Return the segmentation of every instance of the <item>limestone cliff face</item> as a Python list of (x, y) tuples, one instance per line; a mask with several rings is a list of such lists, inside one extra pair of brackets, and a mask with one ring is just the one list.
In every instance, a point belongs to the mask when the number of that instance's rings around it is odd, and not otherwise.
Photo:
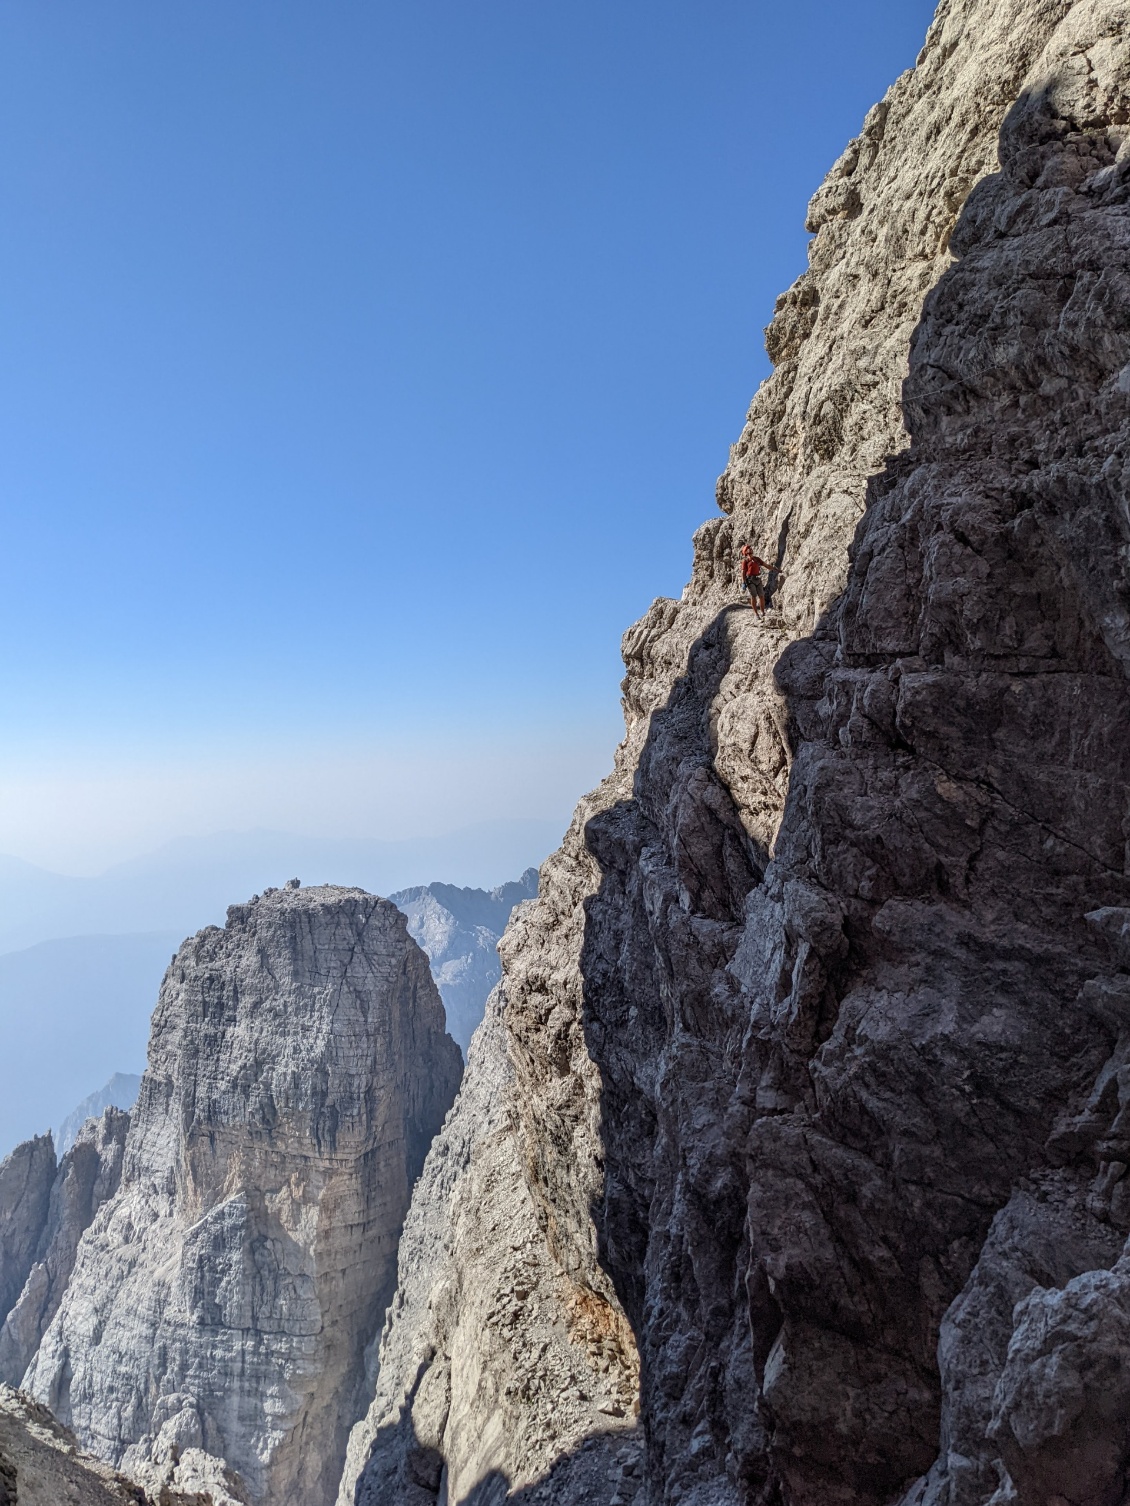
[(23, 1143), (0, 1163), (0, 1315), (6, 1316), (17, 1300), (34, 1262), (48, 1215), (52, 1189), (58, 1168), (51, 1135), (43, 1135)]
[(0, 1506), (226, 1506), (215, 1476), (208, 1480), (208, 1495), (193, 1489), (186, 1493), (165, 1491), (158, 1498), (140, 1491), (137, 1485), (92, 1456), (83, 1454), (73, 1436), (54, 1419), (47, 1409), (0, 1383)]
[(75, 1264), (79, 1241), (100, 1208), (119, 1188), (129, 1115), (110, 1106), (97, 1118), (87, 1119), (76, 1134), (72, 1134), (70, 1146), (58, 1165), (27, 1277), (0, 1330), (0, 1381), (18, 1386), (28, 1368), (46, 1330), (59, 1307)]
[[(583, 1501), (592, 1506), (610, 1499), (626, 1465), (637, 1464), (634, 1346), (624, 1320), (608, 1324), (606, 1310), (565, 1276), (545, 1247), (519, 1152), (513, 1072), (507, 1054), (500, 993), (496, 991), (472, 1044), (464, 1086), (429, 1155), (406, 1221), (400, 1249), (398, 1289), (382, 1337), (376, 1398), (351, 1438), (338, 1506), (392, 1506), (473, 1500), (476, 1506), (496, 1506), (520, 1490), (524, 1501)], [(566, 1461), (542, 1494), (535, 1483), (557, 1460)], [(600, 1441), (580, 1460), (567, 1459), (586, 1439)]]
[[(717, 493), (723, 514), (697, 532), (693, 576), (680, 601), (659, 601), (624, 639), (626, 736), (610, 778), (587, 801), (503, 941), (502, 1003), (515, 1079), (516, 1141), (548, 1261), (612, 1323), (626, 1313), (640, 1349), (648, 1502), (729, 1503), (1117, 1506), (1130, 1478), (1120, 1341), (1130, 1307), (1120, 1250), (1130, 1224), (1125, 1116), (1130, 1024), (1126, 1003), (1130, 723), (1130, 11), (1120, 0), (943, 0), (918, 63), (873, 111), (812, 202), (810, 268), (781, 299), (766, 339), (777, 369), (758, 393)], [(737, 548), (747, 538), (785, 571), (764, 624), (738, 603)], [(474, 1415), (474, 1393), (453, 1383), (451, 1410)]]
[(183, 944), (165, 978), (153, 1022), (147, 1067), (127, 1143), (121, 1186), (81, 1242), (73, 1277), (24, 1383), (99, 1456), (159, 1486), (188, 1455), (226, 1460), (255, 1503), (328, 1503), (336, 1492), (348, 1427), (363, 1405), (364, 1349), (392, 1292), (397, 1240), (411, 1185), (458, 1086), (461, 1064), (425, 959), (393, 905), (356, 890), (292, 886), (230, 909), (225, 929), (211, 927)]

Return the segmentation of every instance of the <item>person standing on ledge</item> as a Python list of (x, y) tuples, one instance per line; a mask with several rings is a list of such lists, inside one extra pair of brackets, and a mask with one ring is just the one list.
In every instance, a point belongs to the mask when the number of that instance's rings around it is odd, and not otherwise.
[(747, 543), (742, 545), (740, 552), (742, 585), (750, 597), (750, 607), (760, 615), (764, 615), (766, 610), (766, 591), (768, 576), (772, 574), (781, 574), (778, 570), (754, 554), (750, 545)]

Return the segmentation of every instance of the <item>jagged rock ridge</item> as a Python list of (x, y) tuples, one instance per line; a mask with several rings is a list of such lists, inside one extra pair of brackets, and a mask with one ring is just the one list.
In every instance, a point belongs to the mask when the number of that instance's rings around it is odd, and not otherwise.
[(229, 1490), (264, 1506), (328, 1503), (336, 1492), (348, 1427), (363, 1406), (364, 1345), (377, 1327), (394, 1285), (396, 1243), (412, 1183), (457, 1088), (462, 1066), (423, 953), (407, 934), (405, 919), (390, 903), (356, 890), (296, 885), (230, 908), (226, 928), (209, 927), (183, 945), (166, 974), (153, 1022), (148, 1065), (128, 1136), (120, 1191), (102, 1208), (81, 1245), (70, 1285), (24, 1382), (94, 1453), (158, 1490), (216, 1477), (222, 1460), (236, 1473)]
[[(758, 394), (717, 492), (724, 514), (696, 534), (693, 576), (680, 602), (659, 601), (624, 639), (626, 736), (610, 778), (588, 799), (501, 943), (515, 1148), (540, 1224), (542, 1261), (611, 1316), (626, 1313), (640, 1347), (648, 1500), (694, 1506), (877, 1506), (904, 1498), (907, 1506), (1120, 1506), (1130, 1470), (1120, 1349), (1128, 1309), (1125, 1093), (1130, 1032), (1122, 933), (1128, 905), (1130, 559), (1130, 13), (1116, 0), (945, 0), (915, 68), (874, 109), (812, 202), (810, 268), (780, 300), (767, 340), (777, 370)], [(377, 1499), (406, 1504), (438, 1500), (444, 1473), (461, 1478), (486, 1401), (451, 1371), (450, 1430), (424, 1391), (405, 1394), (400, 1436), (430, 1439), (431, 1475)], [(736, 549), (745, 538), (784, 564), (784, 582), (765, 624), (737, 605)], [(385, 1338), (434, 1368), (458, 1325), (410, 1318)], [(539, 1468), (546, 1478), (560, 1449), (548, 1415)], [(521, 1357), (499, 1341), (496, 1365), (517, 1375)]]
[(34, 1240), (21, 1289), (7, 1307), (0, 1333), (0, 1381), (14, 1386), (20, 1384), (60, 1303), (74, 1267), (79, 1242), (101, 1206), (113, 1196), (119, 1187), (129, 1115), (109, 1106), (99, 1118), (86, 1119), (48, 1182), (46, 1171), (56, 1168), (54, 1154), (47, 1155), (48, 1137), (22, 1145), (0, 1168), (0, 1183), (4, 1182), (6, 1169), (28, 1156), (39, 1159), (44, 1184), (50, 1188), (46, 1206), (42, 1205), (41, 1192), (34, 1182), (27, 1186), (19, 1208), (14, 1210), (9, 1228), (0, 1239), (0, 1249), (17, 1250), (30, 1234)]
[(427, 954), (446, 1010), (449, 1031), (466, 1055), (472, 1035), (483, 1017), (486, 1002), (502, 973), (496, 947), (515, 905), (537, 894), (537, 869), (530, 868), (520, 878), (489, 891), (438, 883), (402, 890), (388, 897), (408, 918), (408, 931)]

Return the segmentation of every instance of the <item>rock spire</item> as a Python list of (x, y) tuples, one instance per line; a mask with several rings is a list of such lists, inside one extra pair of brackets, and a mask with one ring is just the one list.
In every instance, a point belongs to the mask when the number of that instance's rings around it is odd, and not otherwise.
[(182, 945), (165, 977), (152, 1026), (148, 1062), (127, 1143), (121, 1186), (83, 1239), (70, 1285), (24, 1382), (98, 1456), (151, 1484), (169, 1479), (188, 1455), (225, 1460), (254, 1506), (321, 1506), (335, 1496), (348, 1429), (363, 1403), (364, 1350), (393, 1291), (397, 1242), (412, 1183), (458, 1086), (462, 1066), (424, 955), (407, 934), (404, 917), (390, 904), (358, 890), (291, 885), (230, 909), (225, 928), (209, 927)]

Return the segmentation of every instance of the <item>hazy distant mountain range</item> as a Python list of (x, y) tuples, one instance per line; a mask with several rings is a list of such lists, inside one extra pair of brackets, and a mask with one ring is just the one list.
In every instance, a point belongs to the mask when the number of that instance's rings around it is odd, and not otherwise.
[(486, 891), (480, 888), (462, 888), (441, 882), (401, 891), (388, 896), (408, 918), (410, 933), (427, 954), (445, 1006), (448, 1030), (466, 1055), (470, 1039), (481, 1020), (487, 998), (502, 974), (496, 946), (516, 903), (536, 897), (538, 889), (538, 869), (530, 868), (517, 880)]
[(365, 839), (323, 839), (261, 829), (173, 840), (153, 852), (114, 866), (96, 877), (71, 877), (51, 872), (17, 858), (0, 855), (0, 954), (58, 937), (162, 931), (177, 932), (178, 940), (209, 923), (223, 923), (227, 906), (297, 875), (305, 885), (329, 882), (360, 887), (381, 895), (441, 879), (448, 884), (489, 889), (538, 864), (560, 839), (561, 828), (554, 822), (515, 820), (480, 823), (443, 836), (391, 842)]
[(61, 1161), (78, 1137), (78, 1133), (88, 1119), (97, 1119), (104, 1109), (112, 1108), (130, 1110), (137, 1101), (137, 1091), (141, 1086), (141, 1074), (137, 1072), (116, 1072), (104, 1088), (99, 1088), (97, 1093), (88, 1093), (76, 1109), (72, 1109), (62, 1123), (54, 1127), (55, 1153)]
[(3, 1090), (0, 1094), (0, 1157), (22, 1140), (60, 1124), (76, 1105), (117, 1072), (139, 1072), (144, 1065), (149, 1022), (163, 973), (183, 937), (180, 931), (137, 935), (69, 937), (46, 942), (0, 957), (0, 1061), (3, 1065)]

